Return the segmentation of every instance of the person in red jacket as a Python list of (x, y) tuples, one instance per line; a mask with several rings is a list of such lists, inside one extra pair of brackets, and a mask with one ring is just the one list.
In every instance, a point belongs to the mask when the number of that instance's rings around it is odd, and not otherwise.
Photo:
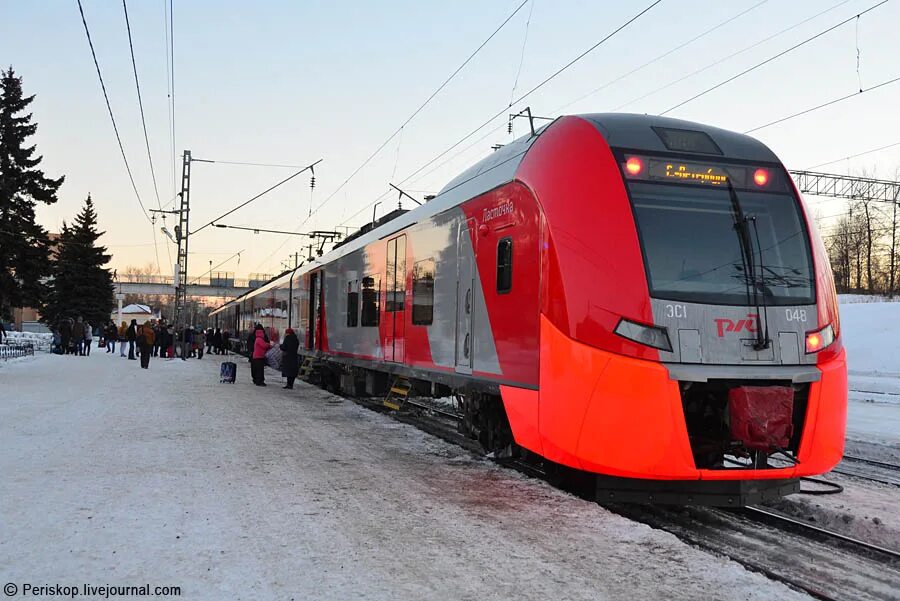
[(266, 360), (266, 352), (271, 348), (272, 344), (266, 341), (264, 330), (256, 330), (254, 343), (251, 356), (251, 374), (254, 384), (258, 386), (266, 386), (264, 379), (264, 372)]

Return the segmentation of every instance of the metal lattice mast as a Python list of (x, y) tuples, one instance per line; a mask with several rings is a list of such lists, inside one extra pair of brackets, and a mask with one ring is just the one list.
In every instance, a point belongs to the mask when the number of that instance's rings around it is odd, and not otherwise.
[(174, 281), (175, 287), (175, 300), (174, 323), (176, 333), (186, 325), (184, 321), (187, 295), (188, 255), (190, 191), (191, 152), (189, 150), (185, 150), (183, 156), (183, 166), (180, 209), (179, 214), (179, 223), (176, 233), (178, 244), (178, 266)]

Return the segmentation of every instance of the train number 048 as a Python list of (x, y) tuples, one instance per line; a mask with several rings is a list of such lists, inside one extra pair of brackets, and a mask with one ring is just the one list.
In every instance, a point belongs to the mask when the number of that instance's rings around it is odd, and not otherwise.
[(665, 313), (666, 317), (671, 318), (686, 318), (686, 306), (678, 304), (666, 304), (665, 307)]
[(786, 309), (785, 312), (787, 321), (792, 321), (807, 322), (807, 317), (806, 310), (802, 309)]

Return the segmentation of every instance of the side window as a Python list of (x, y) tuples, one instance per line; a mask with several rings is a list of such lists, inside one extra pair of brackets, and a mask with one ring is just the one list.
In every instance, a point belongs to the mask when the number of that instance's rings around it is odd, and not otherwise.
[(362, 289), (361, 294), (362, 306), (360, 323), (364, 327), (378, 326), (379, 322), (379, 290), (378, 283), (374, 276), (367, 276), (362, 279)]
[(358, 323), (359, 307), (359, 303), (358, 280), (352, 280), (347, 282), (347, 327), (357, 327)]
[(497, 253), (497, 274), (496, 287), (498, 293), (508, 293), (512, 287), (512, 252), (513, 244), (511, 238), (503, 238), (498, 242)]
[(415, 263), (413, 270), (412, 303), (412, 324), (417, 325), (431, 325), (433, 321), (435, 264), (433, 257)]

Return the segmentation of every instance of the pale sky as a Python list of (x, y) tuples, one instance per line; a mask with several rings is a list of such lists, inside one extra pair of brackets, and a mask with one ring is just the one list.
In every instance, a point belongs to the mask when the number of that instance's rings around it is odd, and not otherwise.
[[(196, 159), (306, 165), (322, 157), (312, 198), (306, 173), (222, 221), (230, 225), (305, 231), (366, 223), (373, 211), (368, 205), (394, 182), (418, 197), (434, 191), (498, 144), (510, 142), (505, 115), (530, 105), (535, 114), (550, 116), (618, 110), (656, 114), (874, 5), (879, 0), (751, 0), (714, 2), (666, 0), (447, 155), (455, 158), (406, 182), (407, 176), (650, 4), (593, 0), (531, 0), (381, 153), (325, 204), (320, 205), (520, 4), (522, 0), (433, 2), (215, 1), (174, 0), (176, 171), (174, 178), (167, 105), (165, 0), (129, 0), (128, 9), (161, 204), (169, 202), (180, 185), (181, 150), (190, 149)], [(162, 273), (171, 274), (175, 248), (143, 217), (125, 170), (107, 112), (75, 0), (0, 0), (0, 63), (24, 78), (25, 93), (38, 95), (31, 107), (39, 127), (35, 141), (48, 176), (67, 175), (56, 205), (39, 209), (39, 221), (52, 232), (74, 217), (88, 191), (95, 201), (115, 269), (158, 262)], [(672, 112), (672, 116), (743, 131), (900, 76), (899, 1), (895, 0)], [(900, 81), (755, 133), (792, 169), (802, 169), (900, 141)], [(82, 0), (118, 127), (145, 207), (157, 207), (140, 121), (122, 5), (118, 0)], [(242, 277), (250, 273), (278, 273), (281, 262), (305, 243), (301, 238), (209, 228), (191, 238), (190, 275), (197, 275), (242, 249), (244, 253), (219, 268)], [(194, 229), (294, 172), (283, 168), (193, 164), (191, 223)], [(873, 173), (889, 178), (900, 165), (899, 146), (819, 168), (824, 171)], [(830, 8), (828, 12), (732, 58), (636, 102), (630, 102)], [(744, 15), (589, 97), (570, 103), (750, 8)], [(840, 212), (839, 204), (809, 199), (826, 214)], [(378, 207), (379, 213), (397, 205), (393, 193)], [(516, 121), (515, 137), (525, 133), (526, 122)], [(322, 208), (304, 224), (310, 205)]]

